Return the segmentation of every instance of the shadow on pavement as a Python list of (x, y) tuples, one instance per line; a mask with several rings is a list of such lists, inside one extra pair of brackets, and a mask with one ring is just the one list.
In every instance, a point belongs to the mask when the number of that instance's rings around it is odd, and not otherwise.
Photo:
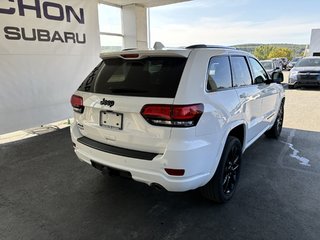
[[(285, 129), (279, 141), (262, 137), (245, 153), (239, 187), (232, 201), (224, 205), (214, 204), (202, 198), (197, 190), (181, 193), (160, 192), (143, 184), (117, 177), (105, 177), (95, 169), (79, 161), (74, 154), (68, 128), (47, 134), (13, 143), (0, 145), (0, 239), (176, 239), (317, 239), (320, 234), (319, 177), (319, 155), (320, 133), (289, 129)], [(298, 155), (310, 160), (310, 166), (303, 166), (294, 158), (289, 155), (293, 152), (289, 144), (299, 151)]]

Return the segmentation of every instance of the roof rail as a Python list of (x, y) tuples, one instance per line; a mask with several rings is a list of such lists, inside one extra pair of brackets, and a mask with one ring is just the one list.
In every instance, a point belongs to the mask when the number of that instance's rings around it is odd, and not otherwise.
[(186, 47), (186, 49), (190, 49), (205, 48), (214, 48), (229, 49), (236, 49), (235, 47), (231, 47), (219, 45), (213, 45), (199, 44), (195, 44), (197, 45), (193, 45)]

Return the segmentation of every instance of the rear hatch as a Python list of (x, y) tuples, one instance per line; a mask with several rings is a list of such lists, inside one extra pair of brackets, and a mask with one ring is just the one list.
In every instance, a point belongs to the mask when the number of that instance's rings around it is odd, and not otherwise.
[(149, 122), (146, 116), (143, 116), (142, 111), (148, 111), (152, 114), (153, 109), (143, 108), (148, 104), (152, 106), (169, 106), (173, 104), (180, 81), (187, 59), (188, 52), (183, 52), (183, 54), (166, 54), (134, 53), (130, 52), (110, 55), (105, 56), (101, 63), (97, 66), (85, 80), (79, 88), (75, 95), (82, 99), (84, 109), (82, 113), (76, 112), (75, 119), (82, 134), (86, 137), (99, 142), (128, 149), (157, 153), (163, 153), (170, 138), (171, 126), (156, 126)]

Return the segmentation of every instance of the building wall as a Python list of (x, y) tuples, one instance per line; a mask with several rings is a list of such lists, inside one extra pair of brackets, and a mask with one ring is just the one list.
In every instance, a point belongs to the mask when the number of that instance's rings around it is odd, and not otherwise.
[(320, 29), (312, 29), (310, 44), (309, 51), (309, 56), (316, 56), (314, 55), (320, 56)]
[(22, 129), (33, 127), (72, 117), (72, 111), (69, 101), (70, 97), (90, 71), (99, 61), (100, 46), (98, 28), (97, 0), (84, 1), (80, 0), (67, 1), (63, 0), (42, 1), (35, 0), (31, 1), (0, 1), (0, 80), (1, 84), (0, 93), (0, 134)]

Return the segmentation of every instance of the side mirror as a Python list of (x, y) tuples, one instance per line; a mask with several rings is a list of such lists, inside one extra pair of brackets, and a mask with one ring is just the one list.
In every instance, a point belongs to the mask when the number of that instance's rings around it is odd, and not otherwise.
[(283, 74), (278, 72), (274, 72), (271, 77), (271, 81), (279, 84), (282, 82), (283, 82), (284, 79)]

